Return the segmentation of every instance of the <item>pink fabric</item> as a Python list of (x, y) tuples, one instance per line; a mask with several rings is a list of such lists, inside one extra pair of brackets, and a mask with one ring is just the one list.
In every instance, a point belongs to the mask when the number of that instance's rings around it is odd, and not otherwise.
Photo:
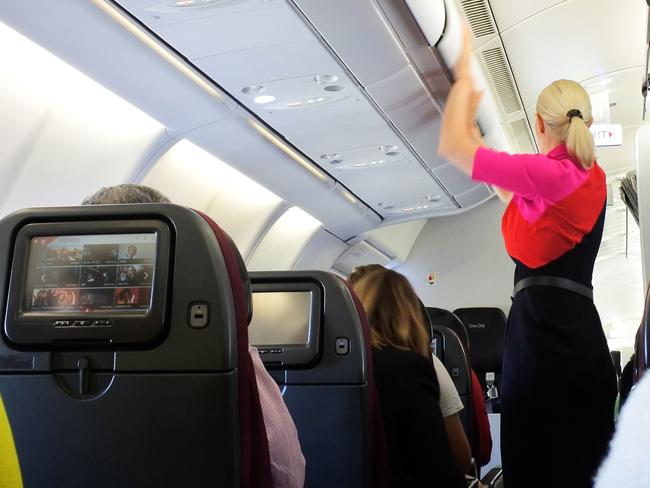
[(278, 386), (266, 370), (256, 348), (249, 346), (249, 352), (253, 363), (268, 440), (273, 488), (303, 488), (305, 475), (305, 460), (301, 450), (296, 427), (285, 404)]
[(530, 223), (536, 222), (546, 211), (551, 206), (569, 196), (586, 181), (590, 171), (572, 161), (565, 145), (560, 145), (547, 154), (510, 154), (503, 152), (498, 152), (486, 147), (480, 147), (475, 154), (472, 179), (485, 182), (513, 192), (512, 204), (517, 206), (523, 218)]

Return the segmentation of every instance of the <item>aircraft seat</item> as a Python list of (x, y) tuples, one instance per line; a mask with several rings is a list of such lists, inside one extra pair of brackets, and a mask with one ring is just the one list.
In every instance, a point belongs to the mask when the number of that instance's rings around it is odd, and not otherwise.
[(460, 339), (455, 332), (445, 326), (433, 325), (433, 331), (440, 334), (443, 338), (442, 345), (442, 358), (440, 358), (450, 375), (463, 404), (463, 409), (459, 414), (464, 429), (468, 439), (473, 439), (473, 405), (471, 393), (471, 381), (469, 361), (466, 355)]
[(283, 397), (296, 425), (306, 463), (305, 488), (342, 488), (379, 487), (388, 482), (388, 461), (382, 421), (372, 375), (372, 355), (370, 351), (370, 333), (363, 308), (347, 283), (332, 274), (318, 271), (251, 272), (254, 310), (250, 331), (251, 343), (258, 348), (262, 360), (283, 391)]
[(4, 292), (0, 297), (4, 328), (0, 343), (0, 393), (11, 429), (25, 488), (52, 486), (108, 488), (118, 486), (220, 486), (230, 488), (271, 488), (268, 446), (248, 344), (247, 329), (250, 306), (243, 261), (227, 235), (210, 218), (182, 206), (149, 204), (30, 209), (17, 212), (0, 221), (0, 275)]
[(650, 285), (646, 292), (644, 311), (639, 328), (636, 335), (635, 342), (635, 349), (633, 371), (633, 383), (637, 384), (650, 366)]
[(435, 307), (426, 307), (426, 311), (430, 322), (434, 325), (444, 326), (449, 328), (458, 336), (471, 363), (471, 357), (469, 349), (468, 351), (469, 339), (466, 328), (460, 319), (453, 313), (447, 310)]
[(461, 319), (468, 333), (472, 367), (478, 376), (482, 386), (488, 397), (488, 406), (494, 414), (500, 412), (500, 405), (498, 393), (500, 387), (502, 368), (502, 360), (505, 343), (505, 334), (507, 318), (501, 309), (489, 307), (475, 307), (455, 309), (454, 314)]

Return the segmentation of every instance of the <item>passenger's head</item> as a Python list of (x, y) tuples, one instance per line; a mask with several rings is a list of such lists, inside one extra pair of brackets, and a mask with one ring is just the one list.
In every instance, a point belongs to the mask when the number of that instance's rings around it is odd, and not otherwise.
[(170, 203), (170, 200), (164, 195), (158, 191), (145, 185), (131, 184), (121, 184), (116, 186), (106, 187), (99, 190), (92, 195), (87, 197), (82, 201), (82, 205), (100, 205), (123, 204), (152, 203)]
[(571, 156), (580, 162), (584, 168), (589, 168), (593, 165), (595, 158), (595, 147), (593, 137), (589, 130), (592, 120), (592, 111), (590, 99), (586, 91), (579, 83), (569, 80), (557, 80), (546, 87), (540, 94), (537, 101), (536, 134), (543, 152), (547, 152), (554, 148), (548, 146), (556, 141), (564, 142)]
[(420, 301), (408, 280), (403, 275), (391, 270), (380, 272), (369, 273), (354, 284), (353, 287), (364, 307), (370, 324), (372, 339), (372, 345), (380, 349), (389, 346), (411, 350), (428, 358), (430, 354), (429, 338), (423, 320)]
[(353, 271), (348, 277), (348, 282), (353, 285), (369, 274), (378, 271), (384, 271), (387, 269), (381, 265), (377, 264), (369, 264), (367, 265), (357, 266)]

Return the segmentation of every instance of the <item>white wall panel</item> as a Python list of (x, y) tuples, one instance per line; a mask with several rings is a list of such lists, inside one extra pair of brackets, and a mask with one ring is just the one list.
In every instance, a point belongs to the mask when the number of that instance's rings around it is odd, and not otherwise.
[[(544, 11), (525, 20), (503, 34), (503, 41), (525, 106), (533, 105), (541, 89), (554, 80), (564, 78), (584, 80), (614, 71), (642, 65), (644, 61), (644, 47), (646, 34), (647, 6), (644, 2), (630, 1), (613, 2), (608, 0), (573, 0)], [(568, 53), (564, 57), (557, 53)]]
[(387, 254), (393, 257), (393, 264), (401, 263), (407, 260), (415, 241), (426, 224), (427, 219), (421, 219), (388, 226), (381, 227), (365, 234), (364, 238), (376, 247), (382, 250)]
[(282, 212), (285, 208), (284, 202), (273, 193), (189, 141), (183, 140), (169, 150), (144, 178), (143, 183), (153, 187), (165, 193), (173, 202), (203, 211), (212, 217), (234, 240), (244, 258), (248, 256), (256, 244), (260, 236)]
[(524, 20), (548, 8), (566, 1), (565, 0), (490, 0), (490, 5), (496, 22), (500, 31), (503, 31)]
[(348, 247), (347, 244), (325, 230), (321, 230), (316, 234), (303, 251), (294, 268), (300, 270), (320, 270), (329, 271), (336, 260)]
[(282, 270), (290, 270), (295, 266), (307, 245), (321, 227), (321, 223), (299, 208), (293, 206), (275, 222), (264, 236), (247, 262), (248, 271)]
[[(500, 221), (505, 205), (494, 199), (486, 204), (465, 213), (461, 216), (442, 217), (430, 220), (420, 234), (414, 245), (408, 260), (396, 270), (407, 276), (425, 305), (445, 308), (451, 310), (461, 307), (486, 306), (498, 307), (507, 312), (510, 307), (510, 300), (513, 284), (514, 264), (506, 254), (500, 231)], [(428, 273), (435, 273), (438, 281), (433, 285), (428, 285), (427, 280)]]
[(2, 111), (0, 118), (0, 215), (27, 206), (77, 205), (83, 197), (104, 186), (130, 181), (158, 150), (170, 140), (163, 127), (153, 119), (43, 49), (4, 25), (0, 23), (0, 44), (5, 47), (0, 68), (0, 104)]

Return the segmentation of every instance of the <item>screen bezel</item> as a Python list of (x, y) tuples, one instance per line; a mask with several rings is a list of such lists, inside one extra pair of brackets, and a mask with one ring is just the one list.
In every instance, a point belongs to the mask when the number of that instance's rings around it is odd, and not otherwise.
[[(16, 234), (8, 293), (7, 307), (3, 331), (7, 339), (15, 346), (34, 346), (89, 347), (110, 347), (148, 343), (162, 334), (165, 324), (168, 284), (170, 280), (171, 232), (168, 225), (161, 220), (112, 220), (96, 222), (81, 221), (71, 222), (27, 223)], [(33, 237), (114, 234), (156, 234), (156, 254), (151, 292), (151, 306), (146, 312), (141, 309), (115, 311), (111, 310), (99, 310), (91, 312), (83, 312), (75, 310), (57, 311), (22, 311), (25, 298), (29, 255)], [(54, 327), (53, 321), (64, 320), (110, 320), (112, 324), (101, 326), (82, 326)]]
[[(307, 282), (258, 283), (252, 282), (252, 293), (278, 293), (307, 292), (311, 293), (311, 307), (308, 325), (309, 329), (307, 343), (298, 345), (294, 344), (277, 344), (257, 345), (250, 343), (257, 348), (261, 358), (267, 368), (272, 369), (284, 369), (309, 367), (317, 362), (321, 353), (320, 349), (322, 332), (323, 301), (323, 290), (317, 283)], [(253, 305), (253, 316), (256, 309)]]

